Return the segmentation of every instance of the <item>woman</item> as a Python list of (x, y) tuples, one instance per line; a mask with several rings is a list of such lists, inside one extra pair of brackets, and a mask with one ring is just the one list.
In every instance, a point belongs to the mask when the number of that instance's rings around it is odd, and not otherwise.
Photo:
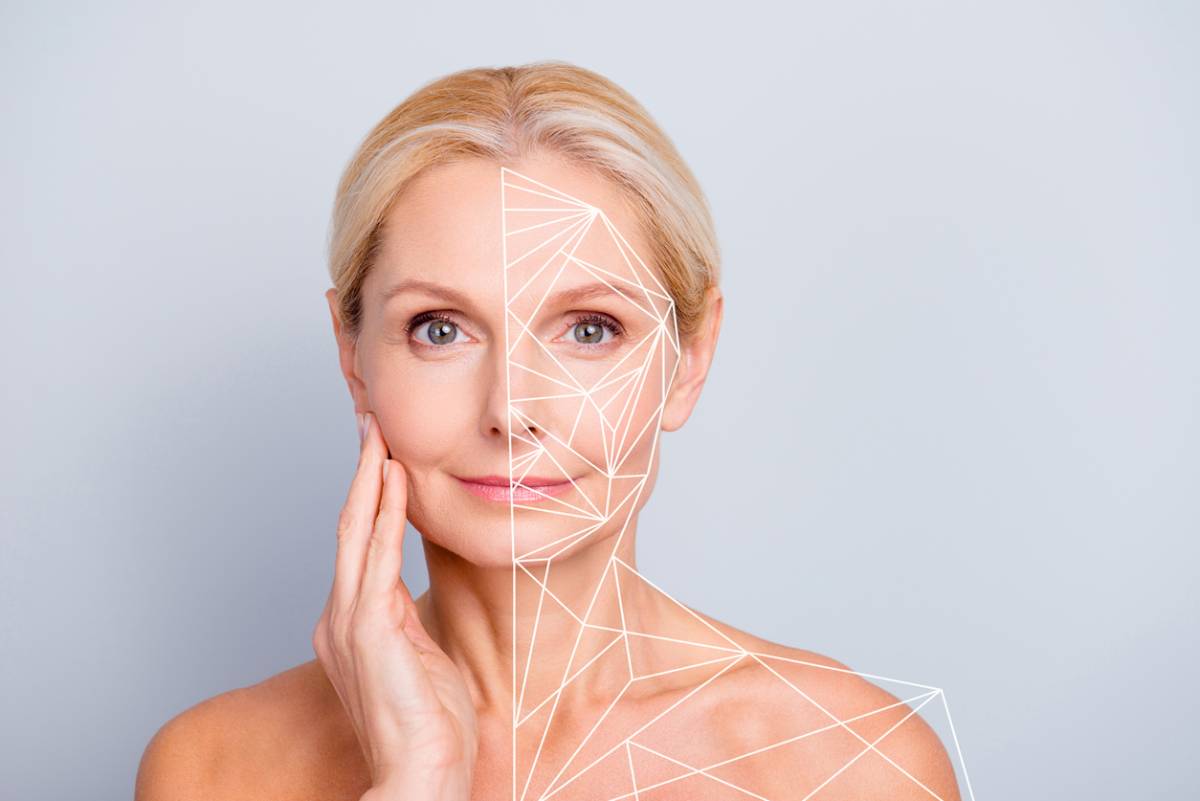
[[(696, 402), (714, 355), (722, 314), (717, 245), (704, 195), (673, 146), (635, 99), (600, 75), (559, 61), (510, 68), (466, 70), (420, 88), (374, 128), (349, 165), (339, 188), (332, 231), (330, 309), (342, 369), (359, 417), (362, 455), (338, 524), (334, 583), (312, 638), (317, 658), (254, 685), (208, 699), (167, 722), (147, 747), (138, 776), (138, 798), (438, 799), (959, 798), (954, 773), (940, 740), (909, 706), (830, 658), (762, 640), (675, 602), (635, 569), (636, 518), (655, 482), (658, 433), (682, 427)], [(404, 520), (421, 532), (431, 587), (414, 601), (399, 578)]]

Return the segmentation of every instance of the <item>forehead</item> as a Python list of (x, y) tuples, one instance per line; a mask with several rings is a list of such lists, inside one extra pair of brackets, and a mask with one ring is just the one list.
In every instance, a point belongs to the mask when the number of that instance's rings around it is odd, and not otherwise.
[[(540, 191), (565, 194), (600, 210), (637, 256), (649, 264), (648, 246), (637, 219), (621, 191), (612, 181), (552, 154), (538, 154), (507, 167), (503, 207), (500, 164), (475, 158), (434, 166), (408, 183), (385, 218), (380, 251), (366, 285), (381, 293), (400, 281), (429, 281), (472, 294), (496, 290), (503, 281), (502, 265), (547, 240), (556, 229), (552, 219), (567, 215), (563, 200), (536, 194)], [(583, 237), (577, 244), (576, 256), (590, 263), (596, 261), (630, 278), (631, 270), (611, 264), (620, 260), (597, 249), (598, 236)], [(523, 261), (521, 268), (546, 262), (554, 247)], [(562, 274), (558, 288), (583, 282), (588, 276)], [(564, 208), (560, 211), (512, 211), (516, 208)]]

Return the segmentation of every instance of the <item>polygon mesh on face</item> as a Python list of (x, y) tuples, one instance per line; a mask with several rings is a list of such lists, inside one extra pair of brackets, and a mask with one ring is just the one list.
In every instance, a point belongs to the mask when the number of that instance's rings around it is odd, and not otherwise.
[[(944, 801), (960, 797), (900, 744), (913, 738), (899, 736), (930, 726), (917, 712), (943, 719), (954, 742), (955, 769), (971, 791), (941, 689), (770, 653), (738, 641), (665, 592), (631, 566), (633, 516), (653, 463), (663, 408), (679, 362), (680, 346), (672, 297), (601, 208), (505, 167), (500, 167), (507, 362), (513, 577), (513, 678), (512, 799), (521, 801), (719, 799), (891, 798), (917, 790)], [(616, 348), (573, 351), (547, 347), (538, 334), (539, 313), (560, 307), (561, 292), (585, 305), (601, 297), (632, 323)], [(584, 576), (563, 562), (584, 547), (603, 548), (607, 557)], [(549, 494), (521, 481), (530, 475), (570, 482), (571, 490)]]

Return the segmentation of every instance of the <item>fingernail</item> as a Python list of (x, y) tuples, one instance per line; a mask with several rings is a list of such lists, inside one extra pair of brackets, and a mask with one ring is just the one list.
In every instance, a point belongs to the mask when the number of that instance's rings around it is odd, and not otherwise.
[(357, 426), (360, 439), (360, 445), (364, 440), (365, 429), (364, 426), (364, 413), (356, 413)]

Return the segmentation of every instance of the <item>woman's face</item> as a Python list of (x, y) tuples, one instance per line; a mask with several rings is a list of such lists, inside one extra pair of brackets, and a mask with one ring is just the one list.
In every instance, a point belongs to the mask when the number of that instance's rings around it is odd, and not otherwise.
[[(358, 409), (374, 412), (392, 455), (408, 471), (408, 517), (424, 537), (478, 565), (511, 565), (513, 558), (552, 559), (619, 532), (647, 499), (657, 471), (658, 432), (681, 426), (693, 404), (709, 360), (679, 351), (671, 300), (648, 264), (649, 246), (618, 190), (604, 179), (551, 155), (532, 156), (504, 172), (494, 162), (472, 159), (435, 167), (408, 184), (386, 220), (381, 249), (362, 287), (362, 328), (356, 344), (343, 338), (334, 311), (343, 367)], [(468, 480), (486, 477), (517, 481), (519, 486), (486, 487)]]

